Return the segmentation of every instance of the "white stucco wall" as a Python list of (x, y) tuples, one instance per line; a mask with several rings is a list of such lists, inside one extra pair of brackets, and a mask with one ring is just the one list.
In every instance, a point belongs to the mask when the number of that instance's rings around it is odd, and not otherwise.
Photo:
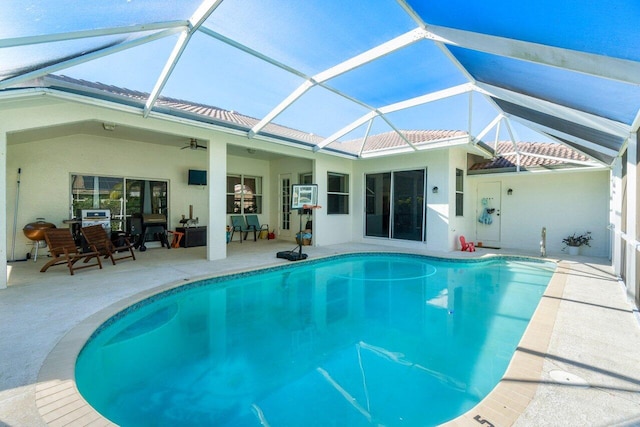
[[(169, 182), (169, 226), (174, 228), (183, 214), (188, 216), (190, 204), (201, 225), (210, 225), (209, 239), (216, 239), (206, 253), (209, 260), (226, 256), (226, 247), (222, 230), (230, 221), (225, 211), (226, 173), (263, 176), (263, 212), (259, 219), (275, 230), (278, 222), (279, 174), (291, 173), (292, 183), (297, 183), (299, 173), (312, 172), (319, 189), (319, 204), (325, 207), (314, 212), (314, 244), (320, 246), (353, 241), (405, 246), (444, 252), (457, 249), (460, 233), (474, 241), (477, 227), (477, 185), (484, 182), (500, 182), (503, 193), (511, 187), (514, 195), (503, 194), (501, 202), (501, 247), (539, 252), (540, 228), (547, 227), (547, 249), (549, 254), (562, 253), (561, 238), (574, 232), (591, 231), (594, 237), (592, 248), (585, 248), (583, 254), (604, 257), (609, 255), (609, 171), (466, 176), (466, 149), (462, 147), (363, 160), (352, 160), (273, 143), (231, 135), (178, 120), (168, 121), (153, 117), (143, 118), (137, 110), (120, 107), (116, 110), (95, 105), (39, 95), (17, 100), (0, 100), (0, 151), (7, 139), (6, 153), (0, 152), (0, 160), (6, 159), (3, 200), (6, 214), (0, 224), (6, 232), (6, 244), (0, 247), (0, 259), (6, 259), (13, 245), (12, 236), (17, 170), (22, 167), (16, 238), (16, 259), (21, 258), (31, 249), (31, 242), (20, 232), (23, 226), (41, 216), (59, 226), (69, 215), (69, 178), (71, 173), (165, 180)], [(421, 168), (427, 167), (427, 241), (423, 243), (364, 237), (364, 174)], [(13, 132), (90, 120), (107, 121), (180, 137), (188, 135), (208, 142), (211, 149), (207, 152), (186, 150), (173, 146), (117, 139), (108, 134), (96, 136), (80, 134), (54, 138), (45, 133), (34, 142), (12, 143)], [(349, 174), (349, 215), (327, 215), (327, 172)], [(279, 154), (269, 160), (227, 154), (227, 144), (268, 150)], [(464, 217), (455, 217), (455, 168), (465, 171)], [(186, 181), (189, 168), (210, 169), (208, 188), (188, 186)], [(431, 191), (435, 185), (439, 190), (436, 195)], [(294, 232), (286, 238), (294, 240)]]
[[(528, 173), (468, 177), (471, 198), (474, 207), (477, 201), (477, 184), (484, 182), (500, 182), (502, 190), (501, 201), (501, 247), (517, 249), (538, 253), (542, 227), (547, 227), (547, 254), (563, 255), (562, 239), (570, 234), (591, 231), (593, 238), (590, 247), (582, 247), (580, 254), (608, 258), (610, 245), (609, 218), (609, 188), (610, 174), (608, 170), (586, 172)], [(509, 188), (513, 190), (513, 195), (506, 195)], [(475, 215), (480, 215), (476, 210)]]
[[(170, 229), (178, 226), (182, 215), (189, 216), (189, 205), (193, 205), (194, 217), (198, 217), (201, 225), (206, 225), (209, 220), (208, 198), (207, 187), (187, 186), (187, 169), (207, 169), (207, 158), (196, 151), (186, 150), (178, 153), (177, 148), (133, 141), (124, 141), (85, 135), (73, 135), (67, 137), (8, 146), (9, 160), (7, 164), (7, 175), (15, 176), (19, 167), (22, 171), (17, 221), (16, 248), (16, 258), (22, 258), (31, 248), (30, 242), (21, 231), (23, 226), (42, 217), (60, 227), (67, 227), (61, 221), (70, 218), (70, 174), (110, 176), (168, 181), (169, 193), (168, 219)], [(9, 196), (15, 201), (17, 182), (13, 181), (8, 184)], [(14, 206), (7, 206), (7, 214), (13, 219)], [(12, 245), (11, 236), (8, 245)]]
[[(280, 180), (283, 175), (290, 177), (292, 184), (300, 184), (299, 180), (300, 174), (309, 173), (313, 173), (313, 160), (305, 158), (295, 157), (282, 157), (271, 161), (271, 167), (270, 171), (271, 175), (271, 185), (272, 191), (270, 195), (271, 204), (270, 217), (270, 229), (275, 231), (278, 239), (287, 240), (295, 243), (295, 236), (300, 228), (300, 218), (297, 211), (292, 211), (290, 219), (290, 228), (287, 230), (282, 228), (280, 212), (280, 193), (281, 189), (280, 184)], [(306, 226), (306, 215), (303, 215), (302, 222), (302, 227)], [(313, 215), (312, 220), (319, 214), (317, 210)], [(314, 175), (314, 184), (316, 179)]]
[[(313, 174), (318, 186), (318, 204), (324, 208), (316, 210), (314, 217), (314, 244), (320, 246), (350, 242), (352, 239), (352, 233), (353, 221), (355, 217), (360, 217), (362, 211), (357, 211), (353, 201), (359, 196), (354, 187), (354, 181), (358, 181), (353, 172), (354, 163), (352, 160), (331, 156), (321, 155), (316, 158)], [(349, 174), (349, 214), (328, 214), (326, 209), (327, 205), (327, 193), (328, 185), (327, 180), (328, 172)]]
[[(354, 163), (353, 204), (354, 208), (352, 236), (354, 241), (373, 242), (380, 244), (399, 245), (427, 249), (435, 251), (448, 251), (451, 246), (449, 232), (451, 221), (451, 215), (449, 203), (452, 189), (451, 184), (449, 162), (449, 152), (445, 150), (434, 150), (434, 151), (414, 153), (403, 155), (361, 160)], [(427, 241), (423, 243), (394, 240), (370, 237), (365, 237), (364, 227), (364, 182), (366, 174), (416, 169), (427, 168), (426, 199), (427, 197), (426, 217)], [(434, 194), (432, 190), (434, 186), (438, 186), (438, 193)]]

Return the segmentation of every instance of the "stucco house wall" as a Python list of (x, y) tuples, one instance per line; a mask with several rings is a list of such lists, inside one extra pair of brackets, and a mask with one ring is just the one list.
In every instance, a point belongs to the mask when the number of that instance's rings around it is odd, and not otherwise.
[[(501, 208), (501, 247), (539, 253), (542, 227), (546, 227), (546, 248), (549, 255), (560, 255), (565, 254), (562, 239), (570, 234), (591, 231), (593, 239), (590, 247), (583, 246), (580, 254), (599, 257), (610, 257), (610, 244), (609, 215), (610, 208), (609, 191), (610, 173), (607, 169), (598, 171), (477, 175), (469, 177), (471, 202), (476, 207), (478, 197), (477, 188), (479, 183), (488, 182), (500, 182), (502, 187)], [(507, 195), (508, 189), (512, 189), (512, 195)], [(475, 211), (475, 217), (479, 216), (479, 212)]]
[[(562, 253), (562, 237), (575, 232), (591, 231), (594, 238), (591, 248), (585, 248), (583, 254), (604, 257), (609, 256), (609, 171), (563, 172), (477, 175), (467, 176), (467, 154), (464, 146), (378, 158), (356, 160), (298, 149), (284, 144), (260, 141), (260, 148), (278, 154), (262, 160), (227, 153), (228, 144), (251, 149), (256, 143), (240, 135), (232, 135), (181, 121), (169, 121), (151, 117), (145, 118), (123, 107), (116, 110), (104, 105), (41, 96), (0, 102), (0, 131), (7, 139), (5, 184), (6, 192), (5, 224), (7, 257), (13, 244), (12, 235), (17, 169), (22, 170), (17, 221), (16, 258), (22, 257), (30, 248), (31, 243), (21, 232), (21, 227), (41, 216), (61, 227), (70, 214), (69, 181), (71, 173), (166, 180), (170, 183), (169, 224), (173, 229), (192, 204), (201, 225), (209, 225), (208, 259), (226, 257), (226, 244), (222, 230), (230, 223), (226, 209), (226, 173), (263, 176), (263, 212), (259, 219), (274, 229), (279, 219), (279, 174), (291, 172), (292, 182), (297, 184), (299, 173), (312, 172), (319, 189), (319, 204), (324, 207), (314, 213), (314, 245), (327, 245), (354, 241), (393, 245), (444, 252), (457, 249), (459, 234), (475, 241), (477, 229), (478, 184), (499, 181), (503, 193), (509, 188), (513, 189), (512, 196), (503, 195), (501, 202), (501, 247), (533, 252), (539, 251), (540, 227), (547, 227), (547, 250), (549, 254)], [(385, 172), (427, 168), (427, 242), (412, 242), (364, 237), (364, 178), (367, 173)], [(60, 125), (89, 120), (106, 121), (184, 138), (186, 134), (208, 142), (209, 151), (182, 150), (178, 146), (112, 138), (106, 131), (104, 135), (75, 134), (62, 137), (48, 137), (46, 130)], [(327, 172), (349, 174), (349, 214), (327, 215)], [(186, 175), (189, 168), (208, 169), (210, 173), (209, 186), (203, 187), (187, 186)], [(455, 216), (456, 168), (464, 171), (464, 216)], [(45, 129), (40, 139), (15, 144), (12, 133), (28, 129)], [(293, 240), (295, 233), (290, 233), (286, 238)]]
[[(451, 195), (450, 179), (449, 154), (448, 150), (435, 150), (426, 152), (422, 152), (379, 158), (361, 160), (354, 162), (354, 178), (353, 195), (354, 211), (352, 231), (352, 237), (354, 241), (406, 246), (437, 251), (448, 251), (451, 247), (451, 240), (449, 236), (449, 230), (451, 218), (449, 203)], [(413, 170), (427, 168), (426, 193), (426, 225), (427, 233), (426, 242), (413, 242), (371, 237), (365, 237), (364, 211), (365, 195), (364, 186), (366, 174), (407, 170)], [(432, 190), (434, 186), (438, 186), (438, 193), (434, 194)]]

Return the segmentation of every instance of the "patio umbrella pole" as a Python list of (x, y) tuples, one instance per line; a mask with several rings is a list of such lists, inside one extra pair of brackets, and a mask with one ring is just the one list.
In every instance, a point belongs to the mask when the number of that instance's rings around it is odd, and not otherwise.
[(19, 201), (20, 184), (21, 168), (18, 168), (17, 182), (16, 199), (14, 213), (13, 235), (12, 242), (12, 253), (10, 261), (16, 261), (15, 256), (16, 235), (17, 225), (17, 217)]

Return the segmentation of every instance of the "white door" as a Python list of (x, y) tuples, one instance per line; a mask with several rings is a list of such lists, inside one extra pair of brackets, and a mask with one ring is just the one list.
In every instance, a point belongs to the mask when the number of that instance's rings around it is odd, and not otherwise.
[(279, 218), (278, 231), (279, 237), (287, 238), (292, 236), (291, 229), (292, 216), (290, 206), (291, 208), (291, 174), (281, 174), (279, 177)]
[(476, 221), (476, 241), (482, 242), (483, 246), (495, 247), (499, 247), (501, 236), (501, 182), (478, 183), (477, 194)]

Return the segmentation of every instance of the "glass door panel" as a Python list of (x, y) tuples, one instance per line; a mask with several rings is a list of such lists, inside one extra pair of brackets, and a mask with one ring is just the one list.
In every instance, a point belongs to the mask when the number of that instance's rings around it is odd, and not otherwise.
[(392, 238), (398, 239), (409, 240), (422, 241), (424, 234), (423, 220), (424, 216), (424, 206), (425, 170), (414, 170), (412, 171), (399, 171), (393, 173), (393, 221)]
[(391, 173), (379, 173), (377, 174), (370, 174), (366, 175), (365, 202), (366, 215), (365, 222), (365, 236), (380, 237), (390, 238), (390, 212), (391, 190)]

